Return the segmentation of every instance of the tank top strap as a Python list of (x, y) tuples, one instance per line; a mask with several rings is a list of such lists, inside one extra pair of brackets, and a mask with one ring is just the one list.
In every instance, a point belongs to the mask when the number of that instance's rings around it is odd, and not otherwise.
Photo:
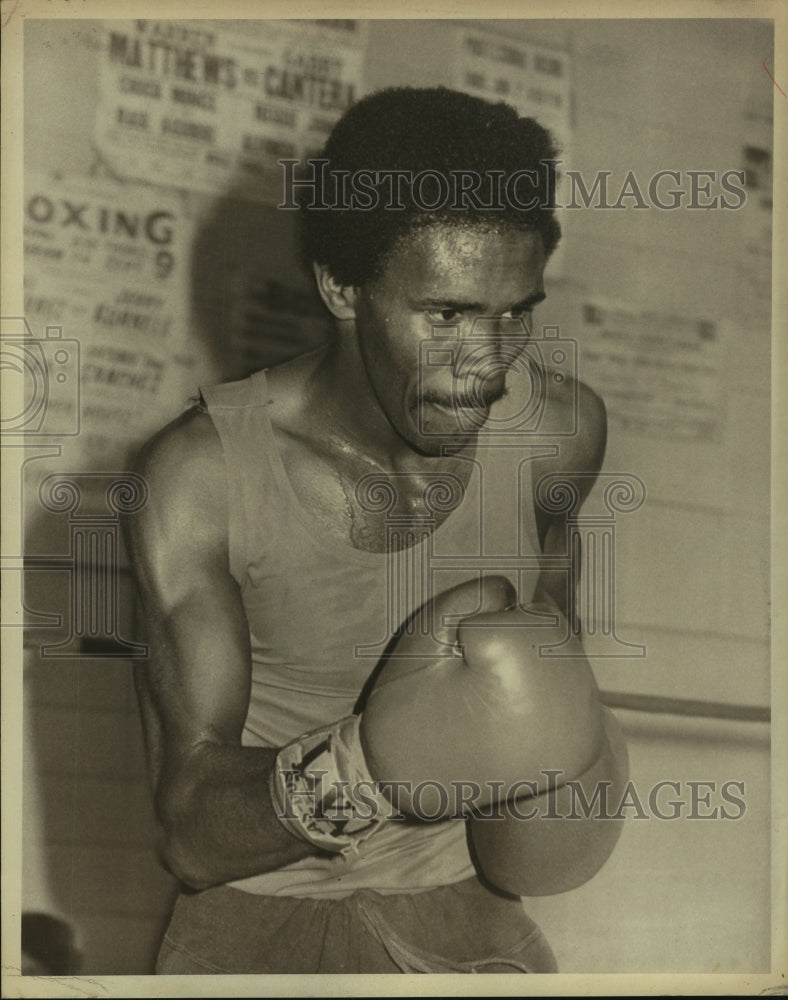
[(266, 385), (265, 372), (261, 371), (242, 380), (210, 386), (201, 387), (200, 393), (219, 436), (225, 458), (228, 507), (230, 572), (239, 584), (243, 585), (247, 569), (250, 543), (257, 548), (260, 543), (259, 534), (254, 540), (249, 538), (249, 526), (255, 524), (261, 511), (282, 506), (281, 471), (275, 459), (277, 454), (271, 423), (266, 412)]

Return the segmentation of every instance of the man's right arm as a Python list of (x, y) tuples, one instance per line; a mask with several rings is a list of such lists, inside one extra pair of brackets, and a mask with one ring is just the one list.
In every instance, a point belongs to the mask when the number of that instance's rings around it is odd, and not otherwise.
[(277, 818), (269, 790), (269, 778), (278, 750), (242, 746), (241, 737), (248, 707), (251, 682), (249, 631), (237, 584), (229, 572), (228, 515), (224, 460), (219, 438), (207, 413), (192, 409), (148, 443), (138, 465), (151, 494), (145, 508), (127, 522), (127, 543), (140, 597), (151, 657), (134, 674), (140, 703), (162, 855), (170, 870), (190, 886), (199, 888), (268, 871), (316, 853), (313, 847), (290, 834)]

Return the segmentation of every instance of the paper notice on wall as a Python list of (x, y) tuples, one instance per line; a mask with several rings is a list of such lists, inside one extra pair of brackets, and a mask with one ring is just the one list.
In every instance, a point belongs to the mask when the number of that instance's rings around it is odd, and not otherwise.
[(47, 434), (64, 435), (71, 465), (82, 469), (123, 467), (131, 451), (184, 408), (196, 382), (201, 354), (198, 345), (189, 342), (188, 258), (192, 235), (177, 196), (140, 185), (123, 185), (50, 175), (29, 176), (24, 195), (25, 316), (34, 336), (47, 342), (46, 356), (59, 349), (54, 341), (59, 338), (73, 368), (68, 378), (55, 379), (54, 361), (48, 361)]
[(526, 42), (510, 40), (501, 35), (463, 28), (457, 30), (457, 52), (454, 71), (454, 87), (491, 101), (504, 101), (512, 106), (523, 116), (533, 117), (553, 133), (565, 157), (570, 141), (570, 58), (567, 52)]
[(720, 432), (722, 395), (721, 387), (722, 347), (718, 324), (710, 320), (643, 311), (624, 305), (584, 302), (579, 334), (580, 377), (599, 393), (605, 401), (611, 425), (642, 435), (667, 439), (704, 442), (716, 440)]
[[(560, 177), (569, 160), (571, 135), (570, 98), (570, 58), (567, 52), (518, 40), (511, 40), (502, 35), (462, 27), (456, 30), (456, 52), (454, 62), (453, 85), (457, 89), (490, 101), (503, 101), (515, 108), (521, 116), (534, 118), (552, 133), (558, 149), (559, 164), (557, 168)], [(549, 274), (553, 279), (564, 274), (564, 239), (550, 258)], [(564, 214), (559, 217), (564, 230), (572, 221)]]
[(236, 194), (274, 204), (282, 202), (284, 172), (278, 160), (303, 159), (319, 152), (335, 122), (361, 94), (365, 24), (357, 20), (295, 21), (134, 21), (104, 21), (104, 43), (100, 58), (100, 97), (95, 136), (101, 155), (116, 175), (217, 194), (232, 187)]
[(743, 243), (742, 270), (748, 322), (757, 321), (764, 329), (768, 326), (771, 314), (771, 287), (773, 220), (773, 122), (770, 113), (757, 114), (751, 110), (745, 117), (743, 133), (747, 139), (742, 151), (742, 167), (745, 173), (747, 201), (741, 213)]

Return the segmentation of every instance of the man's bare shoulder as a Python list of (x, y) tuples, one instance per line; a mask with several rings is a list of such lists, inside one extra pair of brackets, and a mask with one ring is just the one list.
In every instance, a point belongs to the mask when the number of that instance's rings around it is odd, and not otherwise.
[(179, 549), (183, 552), (199, 549), (216, 553), (226, 547), (227, 529), (225, 463), (221, 441), (209, 414), (201, 407), (193, 407), (164, 428), (148, 441), (139, 454), (135, 470), (145, 479), (149, 496), (148, 503), (129, 527), (133, 541), (141, 541), (141, 536), (159, 551)]
[(547, 398), (540, 430), (545, 440), (557, 444), (557, 454), (549, 462), (553, 471), (572, 473), (598, 472), (601, 467), (605, 452), (607, 437), (607, 415), (604, 401), (593, 389), (583, 382), (570, 376), (557, 380), (550, 378), (549, 373), (546, 382)]
[(155, 434), (142, 448), (137, 459), (137, 469), (146, 479), (149, 485), (155, 485), (158, 490), (178, 490), (181, 486), (194, 482), (202, 482), (207, 487), (222, 479), (225, 465), (222, 445), (216, 428), (208, 412), (202, 406), (194, 406)]

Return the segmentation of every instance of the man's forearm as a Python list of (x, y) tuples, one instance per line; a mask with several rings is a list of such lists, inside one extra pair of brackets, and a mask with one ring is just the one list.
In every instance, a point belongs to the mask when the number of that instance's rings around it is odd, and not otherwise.
[(274, 749), (230, 746), (204, 743), (191, 752), (187, 761), (179, 763), (176, 774), (162, 773), (157, 793), (157, 813), (160, 827), (162, 855), (173, 873), (195, 889), (266, 872), (317, 853), (314, 847), (290, 834), (280, 821), (270, 795), (269, 778), (279, 752)]

